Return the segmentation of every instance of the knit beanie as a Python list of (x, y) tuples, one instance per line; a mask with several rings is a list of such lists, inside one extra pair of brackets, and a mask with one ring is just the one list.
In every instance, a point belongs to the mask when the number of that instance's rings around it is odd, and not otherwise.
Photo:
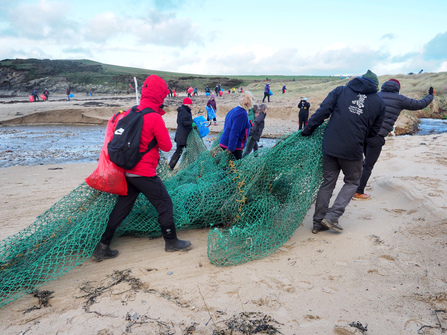
[(184, 98), (183, 100), (183, 104), (185, 105), (189, 105), (187, 104), (191, 105), (193, 104), (192, 100), (189, 98)]
[(378, 88), (379, 84), (379, 81), (377, 75), (372, 72), (373, 71), (368, 70), (365, 74), (362, 75), (362, 78), (366, 78), (369, 79), (374, 82), (374, 83)]
[(396, 82), (399, 86), (399, 90), (401, 87), (400, 82), (396, 79), (392, 79), (388, 80), (391, 81)]

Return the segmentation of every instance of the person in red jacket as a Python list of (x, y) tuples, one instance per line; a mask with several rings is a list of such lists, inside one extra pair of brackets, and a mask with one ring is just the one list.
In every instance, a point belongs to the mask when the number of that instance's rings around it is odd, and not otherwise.
[(139, 194), (143, 193), (158, 212), (158, 219), (165, 242), (165, 250), (169, 252), (174, 251), (186, 251), (191, 249), (191, 242), (177, 239), (176, 230), (173, 217), (173, 203), (162, 181), (156, 174), (156, 170), (159, 160), (159, 149), (166, 152), (171, 151), (172, 145), (169, 134), (162, 117), (165, 113), (162, 109), (164, 100), (170, 92), (164, 80), (156, 75), (151, 75), (145, 80), (142, 90), (142, 94), (138, 110), (149, 108), (157, 112), (145, 114), (140, 143), (140, 152), (145, 151), (155, 136), (158, 144), (146, 154), (142, 158), (132, 170), (125, 170), (128, 192), (127, 196), (119, 196), (118, 200), (110, 215), (107, 227), (93, 253), (93, 257), (98, 261), (118, 256), (118, 250), (110, 250), (110, 244), (117, 228), (130, 213)]

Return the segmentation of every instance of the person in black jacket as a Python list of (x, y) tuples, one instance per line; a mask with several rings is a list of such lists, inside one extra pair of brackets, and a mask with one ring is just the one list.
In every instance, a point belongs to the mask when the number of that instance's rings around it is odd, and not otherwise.
[(172, 171), (174, 169), (177, 163), (181, 156), (183, 149), (186, 148), (187, 140), (188, 136), (191, 131), (193, 126), (193, 122), (191, 112), (191, 108), (193, 104), (192, 100), (189, 98), (184, 98), (182, 106), (177, 109), (178, 113), (177, 118), (177, 124), (178, 124), (174, 140), (177, 144), (176, 150), (172, 156), (169, 165)]
[(258, 143), (262, 134), (265, 124), (265, 119), (267, 112), (268, 108), (266, 104), (260, 104), (259, 109), (260, 107), (260, 111), (258, 114), (257, 109), (254, 111), (255, 117), (253, 124), (250, 130), (250, 134), (251, 138), (247, 145), (244, 153), (243, 158), (249, 154), (250, 154), (252, 150), (257, 151), (258, 149)]
[[(315, 207), (312, 233), (316, 234), (320, 231), (330, 229), (340, 232), (344, 229), (338, 224), (339, 217), (344, 213), (345, 209), (351, 200), (358, 186), (362, 172), (363, 154), (363, 149), (365, 138), (377, 135), (382, 124), (385, 111), (385, 104), (381, 97), (377, 94), (379, 81), (376, 75), (369, 70), (360, 78), (354, 78), (345, 86), (340, 86), (330, 92), (302, 131), (302, 136), (308, 136), (330, 116), (323, 139), (323, 181), (318, 192)], [(330, 209), (329, 203), (341, 169), (344, 175), (344, 184)]]
[(308, 121), (309, 115), (310, 103), (309, 103), (307, 98), (304, 98), (299, 102), (298, 107), (299, 109), (300, 107), (299, 116), (299, 130), (300, 130), (304, 127), (302, 126), (306, 126)]
[(435, 91), (431, 86), (427, 94), (422, 100), (415, 100), (399, 94), (400, 88), (400, 82), (395, 79), (390, 79), (382, 85), (381, 92), (377, 93), (384, 99), (386, 106), (386, 111), (382, 125), (377, 135), (377, 136), (367, 138), (365, 142), (364, 152), (365, 156), (363, 170), (359, 185), (353, 199), (358, 200), (365, 200), (370, 199), (370, 195), (363, 193), (369, 178), (371, 176), (372, 170), (380, 155), (382, 148), (385, 143), (385, 138), (392, 130), (395, 122), (403, 109), (412, 110), (418, 110), (427, 107), (433, 100)]

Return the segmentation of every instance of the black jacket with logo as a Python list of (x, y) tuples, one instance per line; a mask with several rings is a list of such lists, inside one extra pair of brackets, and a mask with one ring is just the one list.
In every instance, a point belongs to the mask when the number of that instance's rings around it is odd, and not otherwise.
[(340, 86), (329, 93), (318, 109), (312, 116), (307, 125), (303, 130), (303, 134), (310, 134), (330, 116), (330, 119), (324, 134), (323, 143), (323, 152), (328, 155), (348, 160), (362, 160), (365, 138), (370, 137), (377, 136), (383, 121), (385, 110), (385, 104), (383, 100), (377, 93), (377, 87), (371, 80), (364, 78), (354, 78), (345, 86)]

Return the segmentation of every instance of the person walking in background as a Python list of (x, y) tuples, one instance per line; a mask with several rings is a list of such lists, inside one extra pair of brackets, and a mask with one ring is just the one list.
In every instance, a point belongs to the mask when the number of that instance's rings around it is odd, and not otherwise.
[[(330, 118), (324, 134), (322, 147), (323, 155), (323, 181), (318, 192), (315, 207), (312, 233), (316, 234), (320, 231), (330, 229), (340, 232), (344, 229), (339, 224), (339, 220), (357, 189), (362, 172), (363, 156), (363, 147), (365, 138), (376, 136), (380, 130), (385, 112), (385, 104), (381, 97), (377, 94), (379, 82), (378, 77), (369, 70), (363, 76), (352, 80), (345, 86), (340, 86), (330, 92), (302, 131), (302, 136), (310, 136), (317, 127), (323, 123), (325, 119)], [(341, 170), (344, 175), (344, 184), (331, 207), (328, 206)]]
[(258, 143), (262, 134), (265, 124), (265, 119), (267, 112), (268, 108), (266, 104), (262, 104), (259, 106), (260, 110), (259, 113), (255, 110), (255, 118), (249, 134), (251, 137), (246, 147), (243, 157), (244, 157), (251, 153), (252, 150), (257, 151), (258, 149)]
[(310, 103), (309, 103), (307, 98), (305, 97), (299, 102), (298, 107), (300, 109), (298, 117), (299, 119), (299, 130), (301, 130), (305, 125), (306, 127), (307, 123), (309, 116)]
[(39, 101), (39, 99), (37, 91), (34, 89), (33, 89), (31, 93), (32, 97), (33, 95), (34, 101), (34, 102)]
[(251, 126), (249, 121), (247, 112), (253, 105), (254, 98), (250, 91), (245, 91), (239, 98), (239, 105), (228, 112), (225, 119), (224, 127), (219, 144), (222, 149), (228, 154), (232, 153), (237, 161), (242, 158), (242, 153), (246, 143)]
[(285, 84), (282, 88), (282, 93), (284, 94), (286, 91), (286, 86)]
[(158, 214), (158, 220), (165, 243), (165, 252), (191, 250), (191, 242), (178, 240), (173, 217), (173, 203), (162, 181), (156, 174), (156, 168), (160, 159), (159, 150), (170, 152), (172, 145), (169, 134), (162, 117), (165, 113), (162, 109), (162, 105), (169, 92), (166, 82), (161, 78), (155, 75), (151, 75), (144, 81), (140, 105), (136, 108), (140, 111), (149, 108), (155, 111), (144, 115), (140, 144), (140, 151), (144, 152), (155, 137), (157, 143), (154, 148), (144, 155), (132, 170), (125, 170), (128, 192), (126, 196), (119, 196), (117, 201), (110, 215), (106, 229), (94, 251), (93, 256), (97, 261), (117, 257), (119, 250), (111, 250), (110, 246), (114, 233), (121, 223), (130, 213), (136, 200), (140, 193), (144, 194), (148, 200), (155, 208)]
[(184, 98), (182, 105), (177, 110), (177, 128), (174, 140), (177, 145), (176, 150), (172, 156), (169, 165), (172, 171), (174, 169), (177, 163), (181, 156), (183, 149), (186, 148), (187, 142), (188, 137), (192, 129), (193, 125), (193, 121), (191, 112), (191, 108), (193, 104), (192, 100), (189, 98)]
[(71, 93), (69, 88), (67, 88), (66, 93), (68, 101), (70, 101), (70, 95)]
[(400, 83), (397, 79), (390, 79), (382, 85), (381, 90), (378, 94), (384, 100), (386, 107), (386, 111), (383, 122), (379, 131), (376, 136), (366, 138), (364, 146), (364, 153), (365, 157), (362, 174), (359, 185), (353, 198), (355, 200), (365, 200), (370, 199), (370, 195), (364, 193), (365, 188), (374, 166), (380, 155), (382, 148), (385, 143), (385, 139), (392, 130), (395, 122), (403, 109), (412, 110), (419, 110), (425, 108), (433, 101), (435, 90), (431, 86), (427, 94), (422, 100), (415, 100), (399, 94), (400, 88), (401, 88)]
[(215, 90), (215, 95), (217, 96), (219, 93), (219, 87), (220, 86), (216, 85)]
[[(214, 126), (217, 126), (217, 116), (216, 118), (217, 112), (217, 108), (215, 99), (214, 95), (211, 95), (210, 99), (208, 101), (206, 106), (207, 112), (207, 121), (210, 121), (210, 125), (212, 120), (213, 122), (214, 120)], [(210, 110), (208, 109), (212, 109), (212, 111)]]
[(48, 100), (50, 92), (49, 94), (49, 92), (45, 87), (45, 91), (44, 89), (43, 94), (46, 98)]
[(198, 90), (196, 86), (194, 89), (194, 96), (198, 96)]
[(270, 89), (269, 82), (267, 82), (264, 89), (264, 96), (262, 102), (264, 103), (266, 97), (268, 98), (268, 102), (270, 102)]

